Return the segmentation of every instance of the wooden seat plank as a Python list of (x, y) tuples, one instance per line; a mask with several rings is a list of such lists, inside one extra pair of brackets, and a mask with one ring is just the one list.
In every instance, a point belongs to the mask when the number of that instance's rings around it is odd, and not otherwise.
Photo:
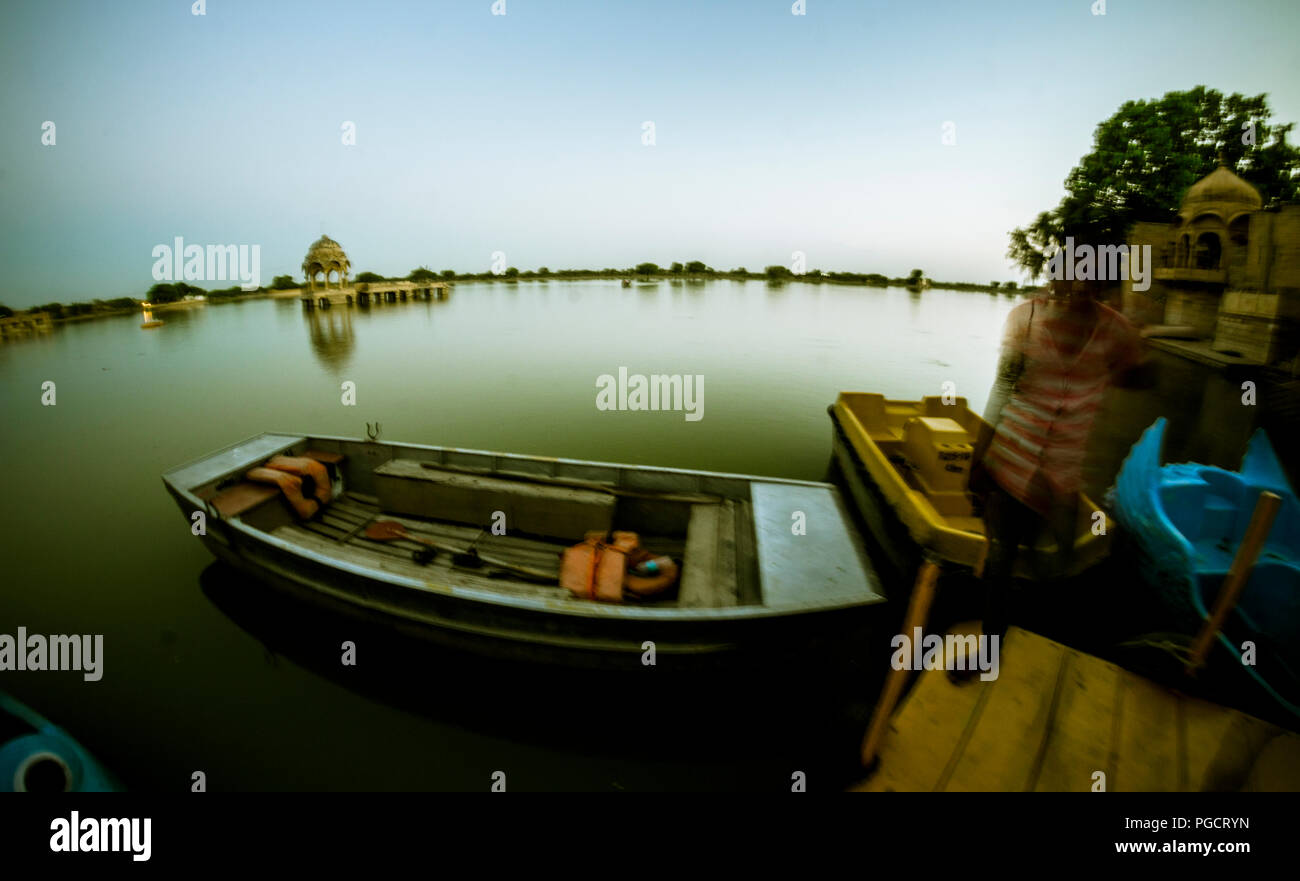
[(691, 506), (687, 535), (684, 566), (679, 589), (679, 605), (683, 607), (708, 607), (713, 605), (713, 586), (718, 568), (718, 535), (721, 505), (696, 504)]
[(279, 490), (273, 486), (244, 481), (219, 492), (210, 499), (212, 505), (223, 518), (234, 518), (279, 495)]

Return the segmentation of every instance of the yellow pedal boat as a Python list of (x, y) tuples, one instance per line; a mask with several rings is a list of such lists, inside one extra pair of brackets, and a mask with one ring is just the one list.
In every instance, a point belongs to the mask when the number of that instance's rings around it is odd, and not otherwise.
[[(857, 509), (878, 544), (900, 574), (914, 573), (921, 557), (935, 558), (946, 567), (964, 567), (979, 573), (988, 545), (979, 502), (968, 486), (973, 455), (994, 429), (970, 408), (964, 397), (925, 397), (918, 401), (891, 400), (878, 393), (843, 392), (829, 410), (834, 425), (833, 456)], [(1089, 496), (1081, 496), (1071, 574), (1084, 570), (1106, 556), (1113, 523)], [(1034, 550), (1040, 555), (1056, 554), (1056, 543), (1045, 534)], [(1022, 554), (1017, 574), (1034, 577), (1029, 561)]]

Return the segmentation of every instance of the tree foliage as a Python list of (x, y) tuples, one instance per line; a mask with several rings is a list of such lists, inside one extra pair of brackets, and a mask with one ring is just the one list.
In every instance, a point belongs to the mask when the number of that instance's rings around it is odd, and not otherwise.
[(153, 303), (165, 303), (177, 301), (186, 296), (192, 296), (207, 295), (205, 289), (182, 282), (156, 283), (149, 290), (146, 296), (147, 301)]
[(1071, 171), (1065, 181), (1066, 195), (1054, 210), (1042, 212), (1029, 224), (1011, 231), (1007, 256), (1035, 279), (1042, 273), (1048, 255), (1070, 235), (1081, 241), (1121, 244), (1135, 221), (1171, 221), (1186, 188), (1215, 169), (1221, 152), (1228, 167), (1259, 189), (1266, 207), (1295, 202), (1300, 184), (1300, 151), (1285, 140), (1295, 124), (1272, 124), (1266, 93), (1251, 97), (1198, 86), (1188, 91), (1167, 93), (1160, 99), (1129, 101), (1095, 129), (1093, 148)]

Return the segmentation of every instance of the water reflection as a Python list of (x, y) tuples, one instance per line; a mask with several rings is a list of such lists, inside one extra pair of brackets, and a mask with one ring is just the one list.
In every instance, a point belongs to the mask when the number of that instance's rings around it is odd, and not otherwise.
[[(268, 676), (291, 675), (283, 659), (369, 699), (418, 716), (488, 736), (527, 741), (538, 745), (627, 761), (630, 753), (645, 761), (718, 762), (711, 749), (744, 767), (771, 760), (774, 742), (813, 752), (814, 744), (854, 737), (854, 723), (833, 734), (818, 724), (840, 726), (844, 721), (844, 681), (808, 670), (778, 664), (771, 677), (790, 676), (789, 687), (799, 689), (801, 713), (790, 714), (785, 702), (770, 699), (777, 690), (768, 676), (737, 679), (733, 671), (697, 671), (688, 676), (667, 670), (632, 683), (625, 673), (494, 660), (449, 649), (289, 599), (268, 589), (223, 563), (211, 563), (199, 576), (200, 591), (216, 608), (263, 646)], [(340, 646), (345, 640), (356, 644), (356, 665), (340, 664)], [(755, 729), (766, 732), (763, 738), (749, 737)]]
[(314, 353), (324, 367), (336, 374), (345, 368), (355, 349), (356, 339), (351, 308), (304, 310), (304, 320), (308, 327), (310, 344)]
[(427, 297), (410, 292), (404, 301), (399, 293), (394, 301), (386, 300), (386, 292), (379, 290), (370, 291), (365, 301), (358, 299), (352, 304), (339, 303), (324, 308), (318, 307), (302, 310), (304, 324), (308, 329), (310, 347), (320, 363), (331, 373), (337, 374), (349, 366), (357, 345), (357, 324), (375, 325), (375, 332), (382, 333), (376, 321), (394, 311), (393, 318), (400, 320), (411, 317), (411, 311), (421, 307), (426, 315), (436, 307), (448, 303), (451, 298), (450, 289), (434, 288)]

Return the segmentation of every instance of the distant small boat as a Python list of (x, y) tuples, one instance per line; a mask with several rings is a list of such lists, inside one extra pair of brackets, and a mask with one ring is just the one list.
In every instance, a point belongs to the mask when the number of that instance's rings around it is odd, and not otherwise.
[(115, 778), (66, 732), (7, 694), (0, 692), (0, 792), (73, 792), (118, 791), (122, 788)]
[(1157, 594), (1177, 630), (1193, 636), (1206, 620), (1262, 492), (1269, 491), (1282, 496), (1282, 503), (1260, 557), (1218, 641), (1239, 659), (1244, 640), (1256, 643), (1256, 663), (1236, 665), (1292, 713), (1300, 715), (1300, 504), (1262, 428), (1252, 435), (1239, 472), (1197, 463), (1160, 465), (1167, 422), (1162, 416), (1147, 429), (1126, 458), (1111, 493), (1117, 519), (1137, 544), (1145, 580)]
[(152, 320), (146, 321), (141, 324), (141, 329), (150, 329), (159, 327), (164, 325), (165, 321), (158, 319), (154, 319)]
[(631, 280), (625, 278), (621, 280), (621, 284), (623, 288), (631, 288), (632, 284)]
[[(880, 393), (842, 392), (830, 410), (833, 426), (833, 455), (855, 504), (880, 547), (899, 575), (910, 576), (923, 556), (932, 556), (951, 566), (973, 570), (982, 565), (988, 542), (982, 517), (977, 513), (977, 501), (967, 488), (973, 451), (994, 429), (968, 406), (965, 398), (955, 397), (947, 404), (937, 395), (916, 401), (888, 400)], [(1073, 567), (1077, 572), (1099, 561), (1108, 552), (1108, 536), (1093, 529), (1099, 507), (1084, 494), (1077, 515)], [(1056, 554), (1055, 542), (1044, 534), (1035, 550), (1040, 556)], [(1021, 555), (1017, 574), (1032, 577), (1031, 564)]]
[[(861, 625), (861, 614), (885, 602), (878, 578), (835, 486), (822, 483), (329, 437), (270, 433), (255, 436), (167, 472), (162, 479), (189, 522), (205, 513), (204, 545), (218, 558), (301, 600), (455, 646), (495, 656), (598, 666), (639, 667), (649, 646), (660, 659), (791, 651)], [(574, 595), (559, 584), (561, 554), (592, 533), (636, 532), (643, 547), (680, 563), (680, 584), (661, 596), (606, 603)], [(324, 505), (317, 511), (299, 496), (290, 506), (277, 488), (247, 480), (250, 472), (279, 455), (295, 458), (308, 471), (324, 464)], [(504, 535), (490, 529), (500, 513)], [(467, 564), (470, 547), (482, 554)]]

